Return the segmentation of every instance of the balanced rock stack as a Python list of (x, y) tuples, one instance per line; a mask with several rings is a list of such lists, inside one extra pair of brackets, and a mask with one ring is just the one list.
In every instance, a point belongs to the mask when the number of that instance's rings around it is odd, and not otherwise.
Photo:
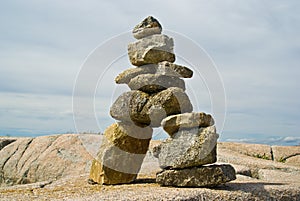
[(158, 146), (154, 148), (153, 152), (154, 156), (158, 158), (160, 166), (164, 171), (157, 173), (156, 182), (164, 186), (197, 187), (211, 187), (226, 183), (235, 179), (235, 170), (231, 165), (225, 164), (211, 164), (216, 162), (217, 156), (216, 150), (218, 135), (215, 128), (213, 119), (210, 114), (191, 112), (193, 113), (187, 113), (169, 116), (162, 121), (162, 125), (164, 129), (170, 136), (170, 138), (164, 141)]
[(145, 155), (147, 151), (154, 127), (160, 127), (162, 119), (168, 116), (192, 111), (192, 106), (188, 97), (185, 92), (185, 82), (180, 78), (187, 78), (192, 77), (193, 72), (186, 67), (174, 64), (175, 58), (173, 51), (173, 39), (165, 35), (161, 34), (162, 28), (158, 21), (150, 16), (135, 27), (133, 31), (133, 35), (138, 41), (128, 44), (128, 53), (130, 61), (136, 67), (125, 70), (114, 79), (117, 84), (127, 84), (131, 90), (120, 95), (110, 108), (110, 115), (119, 122), (113, 124), (105, 130), (104, 135), (105, 139), (102, 143), (96, 159), (93, 160), (90, 175), (89, 181), (93, 183), (106, 184), (114, 184), (129, 183), (135, 180), (142, 164)]
[(185, 66), (174, 64), (175, 56), (173, 50), (174, 44), (173, 39), (166, 35), (161, 34), (162, 28), (159, 22), (150, 15), (133, 29), (133, 36), (138, 40), (128, 45), (128, 53), (130, 62), (136, 67), (128, 69), (118, 75), (115, 79), (116, 84), (127, 84), (131, 90), (120, 95), (110, 108), (110, 115), (118, 121), (107, 128), (104, 133), (105, 139), (100, 148), (97, 158), (93, 161), (90, 174), (90, 182), (104, 184), (114, 184), (129, 183), (135, 180), (139, 171), (148, 148), (154, 127), (158, 127), (162, 125), (164, 129), (171, 137), (154, 150), (154, 154), (158, 159), (163, 171), (157, 174), (157, 182), (162, 185), (181, 186), (214, 186), (235, 179), (235, 170), (229, 165), (205, 165), (216, 162), (216, 147), (218, 135), (214, 126), (214, 120), (210, 115), (192, 112), (193, 107), (185, 91), (185, 83), (181, 78), (191, 78), (194, 72)]

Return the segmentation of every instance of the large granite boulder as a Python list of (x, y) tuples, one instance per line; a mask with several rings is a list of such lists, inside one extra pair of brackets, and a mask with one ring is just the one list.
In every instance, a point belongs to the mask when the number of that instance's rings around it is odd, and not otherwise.
[(174, 44), (173, 39), (165, 35), (156, 34), (141, 39), (128, 45), (128, 53), (130, 61), (133, 65), (137, 66), (141, 66), (147, 64), (156, 64), (162, 61), (166, 61), (173, 62), (175, 61), (175, 56), (173, 52), (173, 48)]
[(193, 128), (206, 127), (211, 126), (214, 124), (214, 120), (211, 115), (203, 113), (204, 112), (191, 112), (193, 113), (188, 113), (173, 115), (169, 116), (162, 120), (161, 124), (164, 130), (171, 136), (179, 130), (182, 129)]
[(148, 127), (139, 127), (132, 124), (118, 123), (114, 123), (109, 127), (105, 130), (104, 135), (105, 137), (101, 145), (97, 158), (93, 160), (91, 169), (90, 174), (89, 180), (95, 183), (104, 184), (116, 184), (129, 183), (135, 180), (140, 169), (144, 158), (147, 151), (152, 134), (152, 129)]
[(176, 169), (164, 170), (156, 175), (156, 182), (164, 186), (190, 187), (212, 187), (220, 185), (236, 179), (235, 170), (231, 165), (221, 164), (223, 165), (211, 165), (182, 169)]
[(147, 93), (151, 94), (156, 93), (168, 88), (173, 87), (177, 87), (182, 89), (185, 90), (185, 84), (183, 80), (177, 77), (173, 77), (164, 75), (154, 74), (142, 74), (132, 78), (128, 84), (131, 90), (140, 90)]
[(158, 20), (151, 16), (148, 16), (147, 18), (142, 21), (142, 22), (135, 26), (132, 33), (133, 33), (133, 35), (136, 39), (140, 39), (154, 34), (159, 34), (162, 32), (162, 28)]
[[(93, 158), (89, 152), (83, 145), (79, 135), (75, 134), (66, 134), (64, 135), (43, 136), (34, 138), (16, 138), (15, 141), (10, 143), (0, 150), (0, 186), (9, 186), (19, 184), (24, 184), (45, 181), (52, 181), (70, 175), (77, 175), (87, 173), (90, 166), (90, 162)], [(84, 135), (86, 140), (89, 140), (89, 135)], [(98, 138), (90, 138), (90, 143)], [(101, 135), (93, 135), (97, 137)]]
[(140, 126), (145, 126), (149, 125), (152, 127), (159, 127), (163, 118), (170, 115), (193, 111), (192, 110), (192, 105), (188, 97), (185, 92), (181, 89), (176, 87), (172, 87), (150, 96), (148, 94), (138, 90), (135, 90), (123, 93), (112, 105), (110, 111), (111, 116), (116, 119), (120, 121), (127, 122), (132, 122)]
[(115, 82), (118, 84), (127, 84), (131, 81), (130, 80), (139, 75), (146, 74), (155, 74), (168, 76), (175, 77), (187, 78), (191, 78), (193, 74), (192, 70), (184, 66), (165, 61), (161, 62), (157, 63), (159, 64), (149, 64), (134, 68), (131, 68), (127, 69), (121, 73), (115, 78)]
[(173, 138), (170, 138), (162, 142), (159, 146), (154, 149), (154, 154), (159, 160), (159, 164), (161, 168), (185, 168), (198, 166), (206, 164), (210, 164), (216, 162), (217, 159), (216, 154), (216, 147), (217, 143), (218, 135), (214, 126), (203, 128), (195, 128), (187, 130), (180, 130), (174, 134)]

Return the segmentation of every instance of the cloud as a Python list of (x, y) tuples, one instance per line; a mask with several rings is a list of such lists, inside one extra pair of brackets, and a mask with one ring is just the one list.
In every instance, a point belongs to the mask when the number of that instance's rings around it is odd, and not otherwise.
[(5, 97), (0, 99), (0, 135), (4, 135), (8, 134), (15, 135), (22, 135), (22, 133), (43, 134), (47, 133), (48, 134), (55, 132), (65, 132), (69, 130), (75, 131), (73, 123), (72, 112), (72, 108), (71, 104), (72, 102), (71, 97), (67, 96), (60, 96), (36, 94), (6, 93), (0, 93), (1, 97)]
[(251, 143), (263, 144), (274, 145), (291, 146), (300, 145), (300, 137), (290, 136), (286, 137), (273, 137), (260, 139), (254, 138), (239, 138), (227, 139), (224, 141), (230, 142), (234, 142)]
[[(100, 1), (92, 0), (87, 2), (77, 1), (72, 3), (57, 1), (45, 1), (41, 2), (30, 0), (25, 2), (17, 2), (11, 1), (3, 3), (0, 9), (0, 20), (1, 26), (0, 41), (1, 45), (0, 56), (0, 85), (1, 99), (0, 111), (7, 112), (9, 119), (2, 118), (1, 131), (4, 127), (27, 128), (37, 126), (42, 130), (65, 127), (68, 131), (72, 121), (70, 116), (73, 85), (77, 74), (86, 57), (94, 48), (114, 35), (131, 30), (134, 25), (148, 15), (152, 14), (160, 20), (164, 28), (181, 33), (192, 39), (205, 49), (216, 63), (224, 82), (227, 99), (227, 115), (225, 128), (220, 137), (224, 139), (240, 136), (249, 138), (252, 134), (267, 136), (279, 136), (286, 137), (295, 135), (298, 131), (297, 125), (300, 117), (299, 89), (298, 79), (300, 75), (299, 63), (300, 41), (300, 15), (298, 11), (299, 1), (284, 2), (260, 1), (239, 2), (235, 1), (201, 1), (191, 0), (179, 2), (169, 1), (140, 1), (137, 5), (136, 1)], [(130, 66), (128, 59), (124, 58), (112, 65), (96, 91), (96, 104), (107, 108), (118, 95), (129, 88), (125, 86), (116, 86), (113, 81), (114, 76)], [(193, 103), (200, 101), (197, 110), (210, 112), (211, 107), (208, 92), (198, 76), (186, 81), (187, 86), (198, 86), (197, 89), (187, 89)], [(97, 116), (104, 127), (112, 121), (107, 113), (108, 109), (102, 109), (96, 106), (98, 110)], [(22, 98), (16, 98), (19, 94)], [(90, 80), (86, 79), (88, 85)]]

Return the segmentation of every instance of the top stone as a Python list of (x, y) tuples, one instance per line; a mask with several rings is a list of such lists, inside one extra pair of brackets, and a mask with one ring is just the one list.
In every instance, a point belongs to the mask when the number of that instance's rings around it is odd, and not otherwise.
[(152, 35), (156, 34), (160, 34), (162, 32), (162, 28), (158, 20), (151, 16), (149, 16), (142, 21), (142, 22), (135, 26), (132, 33), (133, 33), (134, 38), (139, 39)]

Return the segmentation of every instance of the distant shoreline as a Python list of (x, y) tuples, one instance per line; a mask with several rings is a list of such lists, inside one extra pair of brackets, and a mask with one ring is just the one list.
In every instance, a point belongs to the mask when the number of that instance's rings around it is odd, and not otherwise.
[[(284, 141), (285, 138), (283, 136), (282, 138), (274, 139), (273, 138), (273, 142), (268, 141), (271, 139), (246, 139), (240, 139), (236, 138), (235, 140), (233, 139), (228, 140), (226, 139), (219, 139), (218, 142), (229, 142), (245, 144), (259, 144), (273, 146), (300, 146), (300, 140), (296, 138), (295, 136), (296, 140)], [(7, 135), (0, 134), (0, 139), (3, 138), (34, 138), (42, 136), (60, 135), (69, 134), (77, 134), (79, 133), (51, 133), (47, 134), (33, 134), (31, 135), (27, 134), (13, 135), (5, 134)], [(80, 133), (79, 134), (85, 134), (102, 135), (102, 133), (84, 132)], [(168, 137), (158, 138), (155, 136), (151, 139), (154, 140), (163, 140), (167, 138)]]

